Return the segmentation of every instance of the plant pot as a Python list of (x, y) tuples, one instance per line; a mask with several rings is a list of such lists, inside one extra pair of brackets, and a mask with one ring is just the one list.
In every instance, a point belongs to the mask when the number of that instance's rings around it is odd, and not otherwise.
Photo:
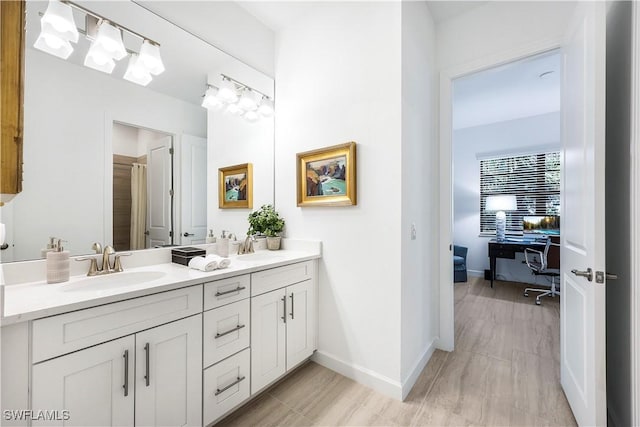
[(267, 248), (270, 250), (279, 250), (280, 248), (281, 242), (281, 238), (280, 236), (276, 236), (274, 237), (268, 237), (266, 238), (267, 242)]

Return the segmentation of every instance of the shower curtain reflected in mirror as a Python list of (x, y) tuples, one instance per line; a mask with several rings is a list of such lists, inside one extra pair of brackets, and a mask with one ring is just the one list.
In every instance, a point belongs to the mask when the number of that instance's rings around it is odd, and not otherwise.
[(130, 246), (131, 250), (142, 249), (146, 248), (146, 237), (145, 233), (146, 229), (147, 203), (147, 166), (143, 164), (135, 163), (132, 165), (131, 178), (131, 195), (132, 199), (131, 208), (131, 219)]

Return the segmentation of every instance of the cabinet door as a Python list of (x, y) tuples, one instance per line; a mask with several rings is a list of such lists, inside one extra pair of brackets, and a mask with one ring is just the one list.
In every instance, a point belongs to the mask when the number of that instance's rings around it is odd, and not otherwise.
[(255, 297), (251, 299), (251, 393), (255, 394), (267, 385), (278, 378), (286, 372), (286, 347), (285, 342), (286, 336), (285, 289), (280, 289)]
[[(34, 421), (32, 425), (99, 426), (133, 426), (134, 418), (134, 353), (134, 336), (128, 336), (116, 340), (34, 365), (32, 371), (32, 410), (37, 411), (59, 411), (49, 413), (54, 419), (44, 419), (39, 422)], [(62, 421), (68, 414), (68, 420)]]
[(136, 426), (194, 426), (201, 425), (202, 380), (202, 315), (197, 315), (136, 334), (136, 403), (135, 422)]
[(316, 346), (316, 326), (315, 322), (316, 316), (315, 312), (316, 302), (313, 283), (312, 279), (287, 287), (287, 326), (286, 330), (287, 344), (287, 370), (291, 369), (304, 360), (311, 356)]

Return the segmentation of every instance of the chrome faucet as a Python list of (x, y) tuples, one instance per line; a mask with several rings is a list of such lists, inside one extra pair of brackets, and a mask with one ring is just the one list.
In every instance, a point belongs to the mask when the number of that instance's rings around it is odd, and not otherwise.
[[(80, 258), (76, 258), (76, 261), (83, 261), (87, 260), (91, 262), (87, 276), (93, 276), (114, 273), (123, 271), (121, 260), (120, 261), (121, 256), (130, 256), (132, 253), (125, 253), (117, 254), (112, 246), (106, 246), (103, 250), (101, 244), (96, 242), (92, 245), (92, 249), (96, 251), (96, 254), (102, 254), (102, 264), (100, 267), (97, 262), (97, 258), (93, 256), (84, 257)], [(110, 262), (110, 255), (115, 255), (113, 265), (113, 267)]]
[(255, 237), (254, 235), (250, 235), (246, 237), (245, 241), (238, 246), (238, 254), (245, 254), (254, 253), (254, 245)]

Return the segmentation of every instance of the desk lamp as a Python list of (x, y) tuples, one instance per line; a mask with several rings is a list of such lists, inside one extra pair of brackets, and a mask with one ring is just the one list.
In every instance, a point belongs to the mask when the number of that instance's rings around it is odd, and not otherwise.
[(505, 211), (512, 211), (517, 210), (517, 200), (515, 195), (497, 195), (495, 196), (487, 196), (485, 207), (485, 211), (489, 212), (494, 211), (496, 212), (496, 235), (497, 241), (505, 241), (505, 228), (506, 216)]

